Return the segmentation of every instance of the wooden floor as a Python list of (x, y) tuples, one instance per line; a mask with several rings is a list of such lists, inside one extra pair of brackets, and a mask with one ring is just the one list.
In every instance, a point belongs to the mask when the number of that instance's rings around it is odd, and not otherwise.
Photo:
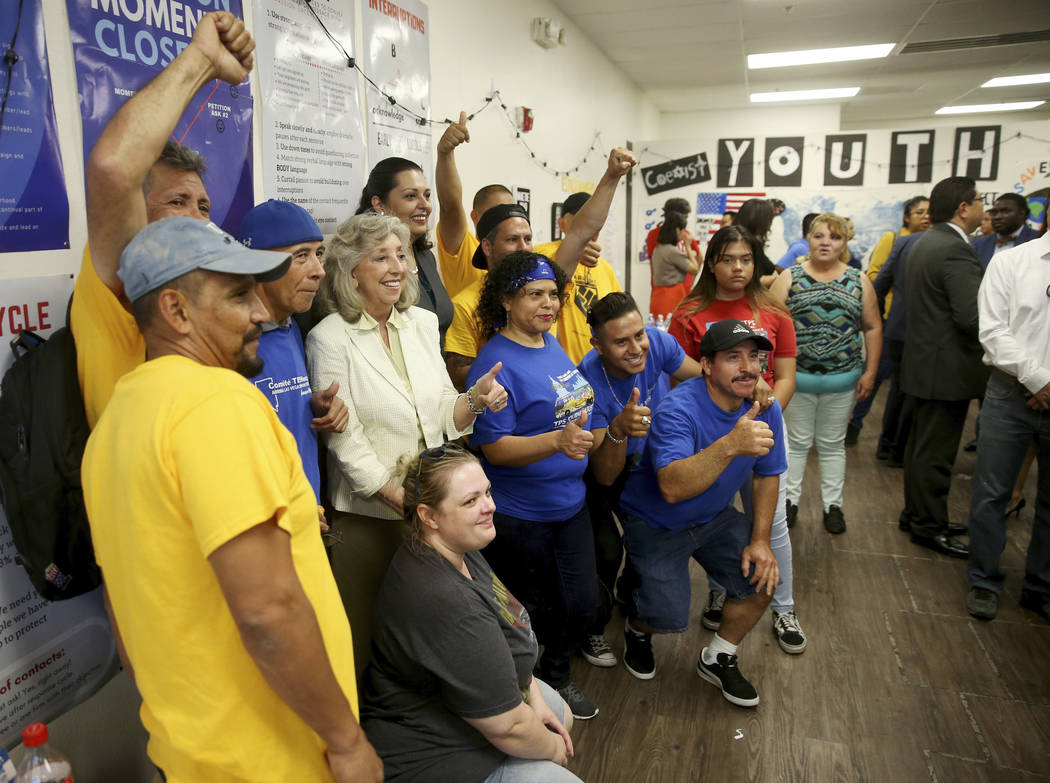
[[(623, 666), (599, 670), (579, 658), (573, 663), (575, 680), (601, 707), (593, 721), (577, 721), (573, 734), (578, 756), (569, 767), (587, 783), (710, 781), (852, 781), (953, 782), (1050, 781), (1050, 625), (1017, 605), (1034, 504), (1034, 468), (1026, 489), (1028, 504), (1018, 520), (1011, 519), (1004, 563), (1008, 577), (997, 620), (988, 623), (972, 619), (965, 610), (965, 563), (913, 546), (896, 525), (902, 501), (902, 472), (873, 459), (881, 413), (881, 398), (869, 415), (858, 446), (849, 447), (844, 509), (848, 530), (836, 537), (822, 530), (816, 457), (811, 454), (797, 526), (793, 529), (796, 610), (810, 641), (804, 654), (791, 656), (778, 649), (768, 612), (741, 645), (741, 671), (757, 686), (762, 702), (755, 710), (734, 707), (694, 672), (697, 653), (712, 635), (698, 623), (706, 595), (706, 578), (694, 562), (692, 626), (684, 635), (654, 637), (658, 675), (646, 683), (633, 678)], [(951, 498), (952, 519), (966, 522), (974, 456), (960, 450)], [(618, 613), (606, 633), (618, 656), (623, 655), (622, 618)], [(964, 442), (972, 435), (973, 405)]]

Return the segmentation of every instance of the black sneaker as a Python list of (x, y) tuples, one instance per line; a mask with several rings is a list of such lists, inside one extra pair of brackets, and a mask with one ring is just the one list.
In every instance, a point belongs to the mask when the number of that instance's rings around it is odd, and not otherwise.
[(584, 658), (594, 666), (604, 668), (613, 667), (617, 664), (617, 660), (610, 646), (603, 635), (597, 635), (587, 634), (580, 650)]
[(725, 591), (710, 590), (706, 605), (702, 613), (701, 622), (704, 628), (715, 631), (719, 630), (722, 621), (723, 607), (726, 599), (726, 595)]
[(1024, 608), (1034, 612), (1042, 617), (1045, 621), (1050, 622), (1050, 596), (1028, 589), (1022, 589), (1020, 598), (1019, 605)]
[(593, 701), (580, 691), (575, 683), (571, 681), (566, 685), (557, 689), (558, 692), (568, 705), (571, 713), (575, 719), (586, 720), (595, 717), (599, 711), (598, 707)]
[(651, 634), (637, 633), (625, 625), (624, 636), (625, 642), (624, 663), (629, 672), (635, 677), (642, 680), (652, 679), (655, 675), (655, 663), (652, 648)]
[(790, 654), (798, 654), (803, 652), (807, 645), (807, 639), (799, 623), (794, 610), (782, 613), (778, 613), (772, 610), (773, 631), (782, 650)]
[(846, 531), (846, 525), (842, 511), (840, 507), (836, 505), (831, 505), (828, 510), (823, 513), (823, 524), (827, 532), (834, 534), (840, 534)]
[(721, 689), (723, 696), (730, 702), (738, 706), (747, 707), (756, 706), (759, 702), (759, 697), (754, 687), (739, 671), (736, 655), (718, 653), (714, 664), (705, 664), (702, 650), (697, 663), (697, 672), (700, 677)]
[(798, 515), (798, 505), (787, 499), (786, 504), (786, 519), (787, 527), (790, 529), (794, 527), (796, 523)]
[(977, 586), (971, 586), (968, 592), (966, 600), (967, 609), (970, 615), (983, 620), (991, 620), (996, 617), (998, 605), (998, 595), (993, 591)]

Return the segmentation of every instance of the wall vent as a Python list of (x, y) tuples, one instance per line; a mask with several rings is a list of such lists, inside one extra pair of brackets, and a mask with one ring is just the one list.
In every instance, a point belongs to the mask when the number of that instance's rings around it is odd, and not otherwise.
[(961, 50), (973, 48), (981, 48), (1036, 43), (1050, 41), (1050, 29), (1034, 31), (927, 41), (923, 42), (908, 43), (901, 49), (900, 54), (920, 54)]

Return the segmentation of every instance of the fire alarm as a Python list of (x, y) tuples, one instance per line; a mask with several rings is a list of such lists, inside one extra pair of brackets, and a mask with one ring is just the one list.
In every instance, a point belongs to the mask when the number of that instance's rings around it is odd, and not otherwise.
[(525, 107), (515, 107), (515, 124), (518, 130), (522, 132), (528, 132), (532, 130), (534, 121), (533, 111), (529, 108)]

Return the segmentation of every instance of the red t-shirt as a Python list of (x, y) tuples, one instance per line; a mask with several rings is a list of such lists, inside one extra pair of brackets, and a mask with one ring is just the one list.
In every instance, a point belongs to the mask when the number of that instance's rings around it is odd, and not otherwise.
[(684, 349), (687, 355), (698, 361), (700, 360), (700, 343), (709, 325), (727, 318), (740, 320), (757, 332), (765, 335), (774, 345), (773, 353), (762, 352), (761, 361), (763, 379), (772, 387), (775, 379), (774, 364), (775, 357), (796, 358), (796, 340), (794, 324), (790, 316), (775, 310), (763, 310), (759, 312), (761, 323), (755, 324), (754, 314), (746, 297), (731, 301), (716, 300), (706, 309), (684, 318), (680, 308), (673, 316), (668, 331)]

